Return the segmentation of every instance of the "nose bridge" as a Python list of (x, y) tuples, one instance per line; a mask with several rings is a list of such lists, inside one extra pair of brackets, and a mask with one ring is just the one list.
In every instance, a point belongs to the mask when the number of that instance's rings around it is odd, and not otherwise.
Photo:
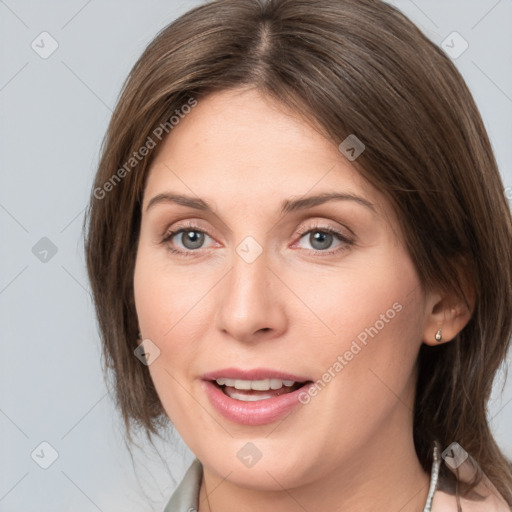
[(270, 272), (268, 268), (268, 254), (264, 252), (262, 247), (259, 251), (253, 242), (243, 241), (236, 249), (233, 259), (232, 271), (229, 280), (228, 302), (231, 302), (232, 311), (237, 311), (241, 317), (247, 316), (246, 311), (249, 309), (255, 310), (256, 307), (264, 307), (265, 303), (269, 298), (267, 291), (270, 284), (268, 281)]
[(219, 328), (230, 333), (234, 337), (240, 340), (246, 340), (262, 329), (269, 329), (280, 330), (284, 328), (285, 320), (283, 305), (278, 296), (278, 290), (272, 281), (276, 279), (269, 267), (269, 255), (253, 237), (247, 237), (234, 249), (231, 270), (226, 278), (223, 288), (223, 295), (218, 307), (218, 314)]

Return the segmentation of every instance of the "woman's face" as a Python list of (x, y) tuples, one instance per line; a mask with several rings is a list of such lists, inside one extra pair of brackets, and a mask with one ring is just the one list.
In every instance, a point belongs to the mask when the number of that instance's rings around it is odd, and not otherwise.
[[(216, 93), (202, 100), (169, 134), (151, 167), (145, 190), (134, 281), (137, 316), (144, 340), (161, 352), (148, 367), (162, 403), (177, 431), (209, 472), (246, 487), (273, 489), (294, 487), (324, 477), (342, 467), (353, 468), (401, 446), (412, 446), (412, 411), (414, 399), (415, 365), (428, 313), (416, 270), (404, 246), (398, 221), (380, 193), (362, 179), (339, 149), (298, 118), (287, 114), (280, 106), (254, 90)], [(307, 201), (313, 197), (336, 193), (342, 198)], [(188, 200), (172, 200), (171, 194)]]

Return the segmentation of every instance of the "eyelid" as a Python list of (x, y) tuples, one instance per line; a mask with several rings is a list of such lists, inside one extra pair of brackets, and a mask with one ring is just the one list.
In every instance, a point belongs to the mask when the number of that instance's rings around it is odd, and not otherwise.
[[(307, 225), (298, 229), (297, 234), (301, 235), (301, 236), (308, 232), (316, 229), (320, 231), (329, 231), (340, 235), (346, 238), (355, 238), (356, 236), (353, 231), (349, 228), (345, 226), (342, 228), (334, 226), (328, 223), (328, 221), (324, 221), (324, 224), (320, 221), (313, 221), (313, 225)], [(341, 232), (344, 227), (350, 233), (346, 235)]]
[[(175, 232), (188, 229), (201, 231), (213, 238), (210, 234), (208, 228), (202, 226), (202, 221), (200, 218), (192, 219), (179, 220), (173, 223), (172, 231), (167, 225), (159, 237), (161, 239), (167, 235), (171, 231)], [(321, 224), (319, 220), (314, 220), (312, 225), (305, 225), (297, 230), (295, 234), (299, 234), (302, 235), (313, 229), (317, 229), (321, 230), (330, 229), (339, 232), (343, 229), (346, 229), (349, 233), (346, 238), (351, 237), (356, 238), (355, 233), (347, 226), (343, 225), (341, 228), (329, 225), (327, 220), (323, 222), (327, 224)]]
[(175, 233), (182, 230), (195, 230), (203, 232), (209, 236), (209, 230), (201, 226), (201, 220), (197, 219), (191, 220), (188, 219), (183, 221), (178, 221), (172, 224), (172, 230), (169, 226), (165, 228), (161, 234), (160, 238), (166, 238), (169, 233), (170, 235), (172, 231)]

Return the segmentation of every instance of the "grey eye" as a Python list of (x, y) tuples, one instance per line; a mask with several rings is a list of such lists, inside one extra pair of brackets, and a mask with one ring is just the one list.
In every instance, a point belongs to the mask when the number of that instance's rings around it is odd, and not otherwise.
[(311, 231), (309, 235), (309, 242), (315, 250), (323, 250), (328, 249), (332, 245), (333, 239), (333, 235), (329, 233), (321, 231)]
[(181, 242), (186, 249), (199, 249), (204, 242), (204, 238), (205, 234), (202, 232), (194, 230), (183, 230), (181, 234)]

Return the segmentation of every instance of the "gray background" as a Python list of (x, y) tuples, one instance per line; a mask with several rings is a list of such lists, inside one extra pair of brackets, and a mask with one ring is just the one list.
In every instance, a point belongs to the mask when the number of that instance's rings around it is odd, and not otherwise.
[[(0, 0), (0, 172), (0, 220), (2, 231), (0, 278), (0, 299), (2, 334), (2, 356), (0, 360), (0, 511), (161, 511), (193, 456), (176, 436), (166, 443), (157, 442), (158, 453), (144, 444), (133, 452), (133, 463), (123, 443), (121, 424), (102, 380), (99, 344), (81, 248), (81, 226), (102, 139), (123, 80), (142, 51), (158, 30), (200, 1), (130, 1), (98, 0), (46, 1)], [(439, 46), (455, 30), (469, 43), (468, 49), (454, 60), (473, 93), (493, 143), (508, 196), (512, 201), (512, 31), (512, 0), (445, 1), (399, 0), (391, 2), (405, 12)], [(502, 369), (488, 412), (498, 441), (508, 455), (512, 457), (512, 384), (502, 386), (508, 369)], [(50, 50), (52, 42), (47, 36), (38, 36), (46, 30), (59, 46), (46, 60), (31, 47), (33, 40), (39, 52)], [(452, 37), (447, 40), (453, 51), (461, 51), (461, 41)], [(39, 466), (51, 462), (53, 453), (58, 457), (46, 470)]]

